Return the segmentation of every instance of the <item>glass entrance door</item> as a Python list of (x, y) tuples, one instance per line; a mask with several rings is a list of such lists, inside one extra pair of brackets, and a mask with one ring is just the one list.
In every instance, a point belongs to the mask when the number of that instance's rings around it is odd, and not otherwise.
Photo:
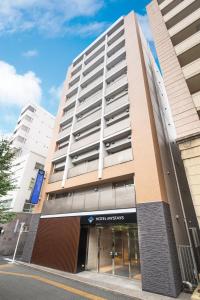
[[(107, 273), (120, 276), (123, 276), (136, 279), (140, 279), (140, 267), (139, 252), (138, 239), (137, 224), (122, 224), (120, 225), (100, 226), (94, 227), (91, 233), (89, 238), (88, 255), (88, 260), (87, 265), (90, 270), (94, 269), (94, 265), (95, 261), (96, 261), (96, 268), (97, 272)], [(95, 259), (96, 254), (96, 260)]]

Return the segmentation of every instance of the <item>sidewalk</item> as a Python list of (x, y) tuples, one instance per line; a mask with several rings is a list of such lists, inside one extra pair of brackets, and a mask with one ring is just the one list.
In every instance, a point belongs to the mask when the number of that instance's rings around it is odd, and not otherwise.
[[(99, 287), (110, 291), (114, 291), (127, 296), (137, 298), (141, 300), (171, 300), (175, 298), (167, 297), (162, 295), (154, 294), (142, 291), (141, 286), (141, 281), (131, 280), (127, 278), (120, 277), (92, 272), (86, 271), (75, 274), (65, 272), (45, 267), (32, 264), (25, 263), (20, 261), (15, 262), (37, 270), (41, 270), (53, 274), (57, 275), (73, 280), (93, 286)], [(183, 300), (189, 300), (192, 295), (183, 293), (176, 299)]]

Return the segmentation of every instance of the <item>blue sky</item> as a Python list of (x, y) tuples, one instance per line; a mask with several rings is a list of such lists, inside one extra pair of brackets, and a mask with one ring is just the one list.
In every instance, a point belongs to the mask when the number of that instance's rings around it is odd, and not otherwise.
[(0, 0), (0, 134), (9, 133), (13, 131), (21, 109), (28, 101), (33, 101), (41, 105), (56, 116), (59, 100), (59, 95), (62, 83), (66, 75), (67, 68), (75, 56), (79, 54), (86, 47), (102, 32), (110, 25), (122, 15), (124, 15), (133, 10), (138, 13), (141, 24), (147, 38), (152, 46), (152, 38), (148, 26), (145, 6), (151, 1), (149, 0)]

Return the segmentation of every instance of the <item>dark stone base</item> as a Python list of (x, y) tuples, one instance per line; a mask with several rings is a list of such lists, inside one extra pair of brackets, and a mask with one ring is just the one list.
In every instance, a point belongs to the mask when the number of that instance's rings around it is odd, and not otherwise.
[(142, 282), (142, 289), (151, 292), (173, 297), (177, 297), (181, 291), (182, 287), (182, 283), (175, 240), (170, 212), (169, 205), (163, 202), (153, 202), (149, 203), (137, 204), (138, 227), (139, 233), (139, 241), (141, 262)]
[(29, 231), (26, 238), (24, 247), (22, 255), (20, 260), (29, 263), (31, 260), (32, 253), (36, 236), (37, 232), (37, 230), (40, 218), (40, 214), (33, 214), (31, 217), (31, 219), (29, 227)]

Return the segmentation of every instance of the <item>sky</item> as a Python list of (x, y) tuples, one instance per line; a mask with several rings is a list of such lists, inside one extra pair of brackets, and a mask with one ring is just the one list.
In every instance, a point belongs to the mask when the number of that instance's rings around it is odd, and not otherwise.
[(42, 106), (54, 115), (56, 115), (58, 107), (62, 84), (66, 76), (67, 69), (73, 59), (114, 22), (121, 16), (128, 14), (132, 9), (136, 12), (145, 35), (154, 52), (153, 41), (148, 22), (146, 11), (146, 6), (151, 0), (0, 0), (0, 134), (10, 134), (14, 129), (22, 107), (28, 103), (33, 102)]

